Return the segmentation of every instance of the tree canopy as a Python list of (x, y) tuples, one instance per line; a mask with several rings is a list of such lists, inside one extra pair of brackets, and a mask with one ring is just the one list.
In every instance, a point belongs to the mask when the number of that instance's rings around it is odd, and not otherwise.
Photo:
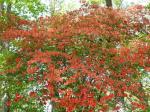
[(0, 96), (6, 95), (7, 98), (4, 104), (7, 112), (43, 112), (45, 103), (46, 105), (49, 100), (54, 112), (99, 112), (116, 111), (122, 109), (127, 112), (132, 111), (138, 112), (143, 111), (149, 111), (148, 90), (144, 88), (145, 84), (143, 81), (144, 77), (148, 78), (150, 71), (150, 19), (148, 18), (150, 15), (149, 10), (140, 5), (128, 8), (127, 10), (121, 9), (114, 9), (110, 7), (101, 7), (96, 4), (88, 5), (85, 2), (80, 9), (68, 12), (69, 13), (47, 17), (41, 17), (34, 21), (24, 19), (15, 15), (11, 15), (9, 24), (0, 23), (2, 27), (0, 34), (1, 45), (0, 62)]

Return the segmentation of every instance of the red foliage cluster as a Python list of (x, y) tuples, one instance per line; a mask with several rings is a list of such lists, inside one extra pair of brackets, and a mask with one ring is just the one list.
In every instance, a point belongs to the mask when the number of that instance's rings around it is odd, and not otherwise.
[(135, 23), (133, 25), (137, 32), (138, 31), (146, 33), (150, 33), (149, 31), (150, 29), (150, 15), (149, 17), (150, 13), (149, 9), (146, 9), (144, 6), (140, 5), (136, 5), (131, 7), (130, 7), (127, 9), (127, 13), (130, 17), (130, 22)]
[[(145, 98), (146, 96), (142, 90), (141, 91), (142, 86), (139, 80), (142, 74), (138, 68), (139, 67), (148, 71), (150, 66), (150, 47), (149, 43), (139, 41), (137, 47), (131, 48), (125, 45), (125, 41), (132, 40), (132, 34), (131, 30), (135, 30), (132, 23), (130, 23), (129, 17), (125, 16), (124, 11), (97, 7), (90, 7), (71, 12), (65, 15), (50, 17), (52, 18), (40, 18), (39, 22), (28, 25), (28, 28), (24, 28), (23, 25), (16, 29), (15, 28), (9, 29), (3, 34), (3, 40), (12, 40), (18, 38), (21, 40), (21, 49), (18, 53), (19, 58), (16, 59), (16, 62), (22, 62), (21, 66), (26, 66), (25, 70), (21, 71), (24, 77), (28, 76), (29, 81), (36, 81), (40, 84), (43, 84), (49, 90), (43, 94), (43, 98), (46, 94), (53, 103), (54, 108), (61, 107), (65, 108), (67, 112), (82, 108), (83, 111), (94, 111), (94, 109), (98, 109), (100, 111), (115, 110), (120, 108), (117, 105), (121, 98), (125, 98), (132, 102), (132, 95), (140, 99), (139, 103), (133, 103), (134, 106), (144, 109), (147, 105)], [(31, 91), (30, 96), (34, 97), (38, 95), (32, 92)], [(21, 24), (26, 24), (26, 22), (21, 22)], [(17, 66), (16, 72), (19, 70)], [(42, 68), (43, 65), (45, 69)]]

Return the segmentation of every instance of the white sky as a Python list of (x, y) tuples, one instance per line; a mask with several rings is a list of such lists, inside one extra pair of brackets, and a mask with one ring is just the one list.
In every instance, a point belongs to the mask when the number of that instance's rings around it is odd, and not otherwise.
[[(80, 6), (79, 1), (81, 0), (57, 0), (60, 1), (65, 1), (64, 4), (65, 4), (64, 7), (65, 10), (71, 10), (79, 8)], [(123, 0), (122, 7), (126, 8), (127, 7), (133, 5), (139, 4), (140, 5), (148, 5), (146, 4), (150, 3), (150, 0)], [(41, 0), (42, 2), (48, 5), (51, 0)]]
[[(135, 4), (139, 4), (144, 5), (148, 3), (150, 3), (150, 0), (123, 0), (124, 4), (129, 4), (130, 5)], [(72, 3), (75, 2), (73, 3), (77, 2), (76, 3), (80, 0), (63, 0), (68, 3)], [(44, 3), (49, 3), (50, 0), (40, 0)], [(112, 0), (112, 1), (113, 1), (114, 0)]]
[(129, 6), (133, 4), (136, 4), (145, 5), (149, 3), (150, 3), (150, 0), (124, 0), (123, 3), (125, 6)]

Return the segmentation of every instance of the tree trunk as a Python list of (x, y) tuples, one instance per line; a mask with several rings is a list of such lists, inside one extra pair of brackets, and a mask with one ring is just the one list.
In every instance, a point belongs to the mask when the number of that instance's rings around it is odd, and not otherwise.
[(2, 3), (4, 2), (0, 3), (0, 16), (2, 16), (2, 13), (4, 9), (4, 3)]
[(11, 18), (10, 17), (12, 5), (10, 2), (7, 6), (7, 15), (8, 21), (12, 21), (10, 20)]
[(105, 0), (106, 2), (106, 6), (108, 7), (112, 7), (112, 0)]
[(10, 14), (11, 13), (11, 9), (12, 5), (10, 2), (7, 6), (7, 14)]
[(56, 11), (56, 4), (57, 0), (51, 0), (50, 3), (50, 8), (51, 16), (55, 15)]
[(10, 112), (10, 110), (6, 103), (8, 102), (10, 98), (8, 93), (6, 93), (3, 98), (2, 101), (2, 112)]

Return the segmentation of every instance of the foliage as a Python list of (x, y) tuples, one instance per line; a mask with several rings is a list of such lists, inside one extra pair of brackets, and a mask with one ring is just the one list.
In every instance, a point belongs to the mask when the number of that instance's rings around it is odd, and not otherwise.
[[(142, 32), (140, 28), (143, 27), (149, 23), (141, 23), (139, 22), (135, 24), (136, 19), (126, 15), (131, 14), (130, 10), (126, 11), (122, 10), (98, 7), (97, 5), (93, 5), (74, 11), (70, 12), (64, 15), (52, 16), (54, 17), (41, 18), (36, 22), (23, 21), (18, 24), (17, 27), (9, 27), (1, 36), (1, 40), (10, 44), (7, 45), (12, 45), (3, 50), (3, 55), (1, 59), (3, 63), (1, 63), (1, 78), (5, 83), (4, 89), (9, 93), (10, 100), (8, 103), (12, 112), (18, 109), (18, 111), (23, 112), (23, 110), (32, 112), (41, 112), (41, 110), (31, 110), (34, 109), (38, 109), (37, 106), (40, 105), (45, 104), (47, 100), (51, 100), (55, 112), (79, 112), (84, 111), (88, 112), (111, 111), (123, 108), (127, 111), (143, 111), (147, 109), (148, 105), (148, 96), (143, 90), (143, 86), (140, 79), (144, 73), (150, 72), (150, 50), (149, 35), (146, 30)], [(137, 38), (136, 32), (144, 34), (144, 38)], [(25, 105), (33, 102), (33, 106)]]
[(9, 4), (11, 4), (10, 11), (11, 9), (11, 13), (13, 13), (19, 16), (21, 16), (27, 19), (32, 18), (30, 17), (35, 18), (36, 18), (44, 12), (46, 11), (46, 6), (39, 1), (41, 0), (20, 0), (22, 1), (18, 0), (1, 0), (0, 3), (0, 4), (3, 3), (4, 7), (3, 13), (6, 13)]
[(146, 7), (149, 9), (150, 9), (150, 2)]
[(114, 0), (114, 4), (115, 4), (117, 8), (120, 8), (122, 4), (123, 0)]
[[(88, 4), (93, 4), (102, 5), (106, 4), (106, 0), (81, 0), (81, 2), (85, 1), (83, 2), (87, 1)], [(113, 0), (113, 4), (114, 6), (112, 7), (120, 8), (122, 4), (123, 0)]]

